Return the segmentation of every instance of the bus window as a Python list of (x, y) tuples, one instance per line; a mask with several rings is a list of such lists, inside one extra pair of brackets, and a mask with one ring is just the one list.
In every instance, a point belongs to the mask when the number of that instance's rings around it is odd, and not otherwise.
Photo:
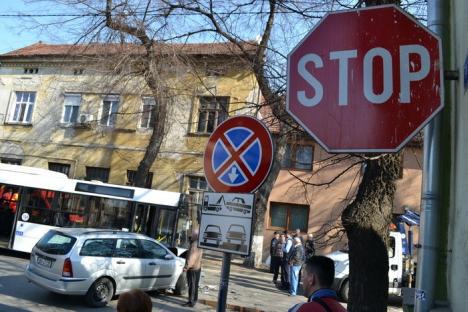
[(25, 188), (23, 194), (23, 205), (21, 213), (27, 213), (29, 216), (28, 222), (41, 224), (48, 225), (53, 225), (54, 219), (54, 212), (52, 209), (52, 204), (54, 195), (53, 192), (37, 189), (29, 188)]
[(108, 228), (123, 229), (130, 229), (131, 225), (131, 203), (127, 201), (121, 200), (103, 198), (91, 197), (95, 200), (90, 200), (90, 209), (89, 214), (88, 227)]
[(167, 245), (172, 244), (174, 225), (176, 216), (176, 212), (172, 210), (164, 209), (160, 209), (159, 218), (157, 221), (156, 234), (156, 239), (161, 242)]
[(56, 213), (56, 218), (57, 222), (55, 225), (57, 226), (80, 227), (85, 225), (87, 220), (86, 207), (85, 203), (87, 199), (87, 196), (65, 193), (60, 193), (58, 204), (60, 212)]

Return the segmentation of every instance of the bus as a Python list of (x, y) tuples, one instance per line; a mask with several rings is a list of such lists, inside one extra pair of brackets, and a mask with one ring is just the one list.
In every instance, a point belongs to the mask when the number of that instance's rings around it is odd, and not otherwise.
[(70, 179), (65, 174), (38, 168), (5, 164), (0, 164), (0, 247), (30, 253), (33, 247), (42, 236), (51, 229), (62, 227), (79, 227), (113, 229), (135, 232), (145, 234), (158, 240), (170, 247), (183, 244), (186, 236), (186, 224), (182, 221), (185, 217), (184, 210), (184, 197), (181, 193), (110, 184), (97, 181), (89, 181)]

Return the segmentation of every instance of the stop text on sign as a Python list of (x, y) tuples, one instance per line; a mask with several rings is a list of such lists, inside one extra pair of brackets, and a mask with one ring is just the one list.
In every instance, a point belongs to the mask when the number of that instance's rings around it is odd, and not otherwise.
[[(386, 49), (382, 47), (376, 47), (369, 50), (364, 54), (362, 62), (363, 66), (362, 79), (363, 93), (365, 97), (370, 103), (377, 104), (382, 104), (389, 100), (394, 93), (393, 60), (391, 53)], [(399, 46), (399, 67), (399, 103), (411, 103), (410, 92), (411, 82), (422, 80), (428, 76), (430, 68), (430, 57), (429, 52), (424, 46), (415, 44)], [(323, 68), (324, 64), (323, 60), (318, 54), (312, 53), (308, 53), (301, 57), (297, 65), (297, 73), (314, 89), (315, 93), (312, 97), (307, 96), (306, 90), (297, 90), (297, 98), (300, 104), (307, 107), (312, 107), (320, 104), (323, 98), (324, 88), (322, 84), (307, 67), (311, 63), (317, 68)], [(330, 51), (329, 60), (338, 62), (338, 106), (346, 106), (349, 102), (349, 60), (354, 59), (358, 57), (358, 49), (352, 50)], [(376, 69), (375, 61), (378, 57), (382, 62), (382, 68), (376, 71), (381, 73), (381, 79), (383, 86), (381, 92), (376, 92), (374, 80)], [(417, 55), (420, 60), (420, 68), (415, 71), (410, 68), (415, 65), (410, 60), (410, 55)]]

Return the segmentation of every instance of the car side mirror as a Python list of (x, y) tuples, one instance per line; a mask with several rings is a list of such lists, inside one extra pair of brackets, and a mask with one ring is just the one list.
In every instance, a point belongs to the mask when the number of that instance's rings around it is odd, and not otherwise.
[(165, 260), (173, 260), (174, 258), (172, 255), (168, 254), (167, 253), (164, 257)]

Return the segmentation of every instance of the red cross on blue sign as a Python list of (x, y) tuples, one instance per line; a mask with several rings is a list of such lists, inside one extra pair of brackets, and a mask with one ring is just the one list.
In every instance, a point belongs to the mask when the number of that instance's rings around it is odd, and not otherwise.
[(269, 132), (262, 122), (252, 117), (246, 116), (236, 116), (225, 121), (218, 126), (209, 138), (205, 151), (204, 158), (204, 169), (207, 181), (211, 188), (217, 192), (226, 192), (249, 193), (253, 192), (263, 183), (267, 176), (271, 167), (273, 146), (271, 137)]

